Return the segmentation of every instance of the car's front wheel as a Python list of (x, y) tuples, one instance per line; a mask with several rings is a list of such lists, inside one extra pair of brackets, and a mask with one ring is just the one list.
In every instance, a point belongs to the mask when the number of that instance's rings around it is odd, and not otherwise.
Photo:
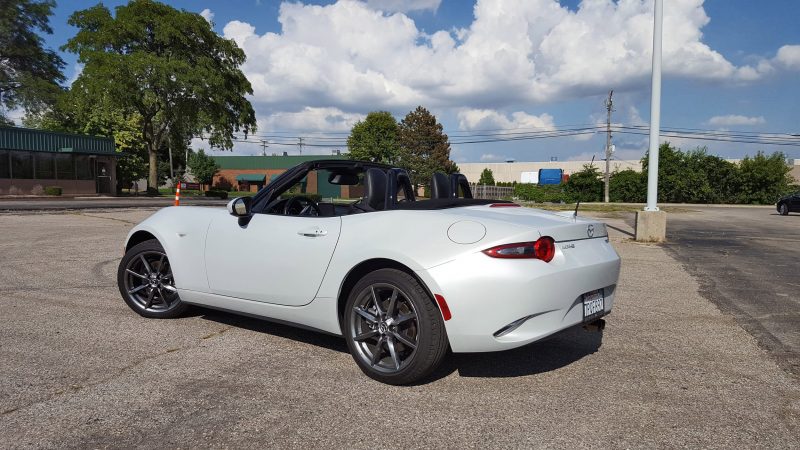
[(347, 302), (344, 317), (344, 334), (351, 354), (364, 373), (372, 378), (385, 383), (397, 385), (413, 383), (430, 374), (442, 362), (448, 347), (446, 333), (441, 314), (426, 291), (414, 277), (396, 269), (382, 269), (370, 273), (360, 280), (352, 290)]
[(128, 306), (140, 315), (150, 318), (173, 318), (179, 316), (187, 309), (187, 305), (181, 302), (175, 286), (170, 263), (165, 251), (159, 242), (153, 239), (137, 244), (127, 251), (120, 263), (118, 270), (118, 284), (120, 293)]
[(789, 211), (788, 206), (786, 203), (782, 203), (779, 207), (779, 213), (782, 215), (788, 215)]

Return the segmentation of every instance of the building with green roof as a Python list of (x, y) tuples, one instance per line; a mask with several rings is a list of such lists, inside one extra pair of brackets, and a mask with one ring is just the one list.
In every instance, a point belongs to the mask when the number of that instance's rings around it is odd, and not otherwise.
[[(257, 191), (273, 180), (288, 169), (304, 162), (323, 159), (347, 159), (342, 155), (306, 155), (300, 156), (292, 155), (274, 156), (211, 156), (220, 167), (219, 173), (215, 176), (213, 185), (218, 188), (226, 190)], [(320, 179), (315, 186), (322, 197), (337, 197), (341, 195), (341, 190), (340, 186), (329, 184), (326, 179)]]
[(63, 194), (74, 195), (114, 194), (116, 190), (116, 159), (119, 155), (111, 138), (52, 132), (18, 127), (0, 127), (0, 195), (35, 195), (43, 193), (45, 187), (60, 187)]

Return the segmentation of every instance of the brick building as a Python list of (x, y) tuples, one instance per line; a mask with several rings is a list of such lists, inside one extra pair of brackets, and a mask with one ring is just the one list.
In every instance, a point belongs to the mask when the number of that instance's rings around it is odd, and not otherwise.
[[(346, 159), (340, 155), (308, 155), (306, 156), (212, 156), (221, 168), (212, 183), (215, 188), (226, 190), (257, 191), (287, 170), (303, 162), (322, 159)], [(337, 198), (349, 196), (348, 187), (329, 184), (326, 179), (322, 180), (317, 179), (316, 173), (311, 173), (305, 182), (304, 191), (317, 193), (323, 197)]]

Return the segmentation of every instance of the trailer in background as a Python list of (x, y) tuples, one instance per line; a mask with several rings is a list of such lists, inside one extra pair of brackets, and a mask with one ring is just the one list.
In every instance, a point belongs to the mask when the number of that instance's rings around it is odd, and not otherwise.
[(527, 183), (538, 184), (539, 176), (539, 175), (538, 171), (530, 171), (528, 172), (521, 172), (520, 181), (522, 183)]
[(540, 169), (538, 173), (538, 184), (543, 185), (556, 185), (561, 184), (562, 180), (563, 170), (561, 169)]

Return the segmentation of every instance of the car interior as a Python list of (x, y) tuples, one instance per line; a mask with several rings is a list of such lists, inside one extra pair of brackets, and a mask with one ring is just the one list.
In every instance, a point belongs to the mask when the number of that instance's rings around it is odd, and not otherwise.
[(272, 195), (270, 200), (260, 211), (267, 214), (295, 216), (332, 217), (366, 213), (391, 209), (436, 209), (473, 204), (484, 204), (492, 201), (484, 200), (472, 201), (472, 194), (467, 178), (462, 174), (453, 174), (449, 175), (439, 172), (433, 174), (429, 190), (430, 200), (417, 200), (409, 175), (404, 169), (383, 167), (365, 167), (357, 164), (353, 165), (310, 169), (292, 176), (295, 181), (279, 192)]

